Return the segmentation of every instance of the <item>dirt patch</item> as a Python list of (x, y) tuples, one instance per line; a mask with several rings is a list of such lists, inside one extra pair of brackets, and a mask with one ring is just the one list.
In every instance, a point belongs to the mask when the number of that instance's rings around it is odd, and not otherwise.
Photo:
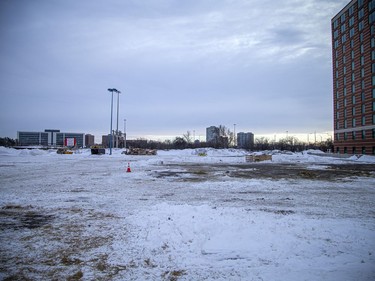
[(313, 164), (318, 169), (311, 169), (307, 164), (290, 164), (268, 163), (247, 163), (245, 164), (239, 164), (235, 165), (231, 164), (181, 164), (169, 165), (170, 170), (156, 171), (151, 174), (157, 178), (164, 178), (178, 181), (199, 182), (216, 180), (220, 180), (224, 177), (248, 179), (258, 179), (281, 180), (288, 179), (319, 180), (326, 181), (337, 180), (346, 178), (361, 177), (375, 177), (375, 164), (344, 164), (346, 165), (336, 164), (325, 165)]
[(51, 215), (45, 214), (39, 210), (30, 206), (10, 205), (6, 205), (0, 209), (0, 230), (3, 231), (7, 229), (20, 229), (24, 228), (33, 229), (41, 227), (48, 224), (55, 218)]

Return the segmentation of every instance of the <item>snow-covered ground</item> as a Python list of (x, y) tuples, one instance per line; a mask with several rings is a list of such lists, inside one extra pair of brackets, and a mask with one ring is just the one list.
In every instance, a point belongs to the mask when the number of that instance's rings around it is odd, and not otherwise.
[[(114, 150), (113, 155), (91, 155), (88, 149), (72, 155), (59, 155), (53, 150), (17, 150), (0, 147), (0, 279), (17, 280), (375, 280), (375, 157), (368, 156), (344, 158), (328, 157), (315, 151), (300, 153), (268, 152), (273, 154), (273, 161), (249, 164), (245, 162), (246, 151), (208, 149), (205, 156), (199, 156), (201, 150), (159, 151), (157, 156), (130, 156), (121, 154), (121, 150)], [(129, 162), (132, 172), (125, 173)]]

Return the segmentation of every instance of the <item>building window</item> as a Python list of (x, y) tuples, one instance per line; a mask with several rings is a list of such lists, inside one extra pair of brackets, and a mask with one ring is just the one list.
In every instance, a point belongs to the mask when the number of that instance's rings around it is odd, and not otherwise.
[(347, 132), (344, 132), (344, 140), (347, 140), (347, 136), (348, 138)]
[(347, 93), (346, 88), (345, 86), (343, 89), (343, 94), (345, 97)]
[(345, 22), (345, 14), (346, 13), (342, 14), (340, 18), (342, 24), (343, 23)]
[(374, 111), (375, 113), (375, 101), (373, 101), (372, 107), (372, 111)]
[(361, 70), (361, 78), (364, 78), (365, 74), (365, 70), (363, 67)]
[(364, 15), (364, 9), (363, 8), (359, 10), (358, 13), (358, 19), (362, 19)]
[(358, 6), (359, 8), (363, 6), (363, 0), (358, 0)]
[(375, 73), (375, 63), (373, 63), (372, 66), (372, 73)]
[(352, 82), (356, 81), (355, 80), (355, 73), (353, 71), (352, 76)]
[(354, 105), (356, 102), (356, 100), (355, 96), (352, 96), (352, 104)]
[(345, 87), (346, 83), (346, 77), (344, 75), (343, 80), (343, 84)]
[(350, 45), (351, 48), (354, 48), (354, 42), (355, 41), (351, 40)]
[(365, 82), (363, 79), (361, 82), (361, 89), (364, 90), (365, 88)]
[(338, 133), (336, 133), (335, 136), (335, 140), (337, 140), (338, 142), (340, 134)]
[(355, 84), (352, 84), (352, 93), (355, 93)]
[(343, 74), (346, 75), (346, 66), (344, 66), (343, 69)]
[(347, 101), (345, 97), (344, 99), (344, 107), (348, 106), (347, 105)]
[(356, 119), (354, 119), (356, 118), (352, 119), (352, 127), (356, 127)]
[(372, 86), (375, 86), (375, 76), (372, 76)]
[(346, 41), (346, 35), (345, 33), (342, 37), (342, 41), (341, 39), (343, 45)]
[(365, 100), (365, 94), (363, 91), (361, 94), (361, 101), (364, 102)]
[(339, 119), (340, 118), (340, 114), (338, 110), (336, 113), (336, 119)]
[(375, 89), (372, 89), (372, 98), (375, 98)]
[(362, 138), (363, 140), (367, 137), (366, 136), (365, 130), (362, 130)]
[(354, 53), (354, 51), (352, 49), (351, 54), (351, 59), (354, 59), (355, 58)]
[(338, 40), (335, 40), (334, 45), (335, 50), (337, 47), (338, 49), (338, 43), (339, 45)]
[(370, 26), (374, 21), (375, 23), (375, 12), (372, 12), (369, 16), (369, 22)]
[(352, 72), (355, 68), (355, 65), (354, 60), (351, 64), (351, 66)]
[(335, 30), (338, 26), (338, 20), (337, 19), (333, 22), (333, 26)]
[(356, 148), (354, 147), (352, 147), (352, 153), (353, 155), (356, 154)]
[[(364, 24), (362, 20), (361, 22), (359, 22), (358, 26), (358, 30), (361, 31), (363, 30)], [(362, 43), (363, 40), (363, 36), (361, 41)]]
[(347, 154), (347, 147), (344, 147), (344, 154)]
[(362, 147), (362, 154), (366, 154), (366, 148), (364, 147)]
[(339, 109), (340, 108), (339, 103), (337, 100), (336, 105), (336, 109)]
[(360, 36), (360, 42), (363, 42), (363, 33), (361, 33)]
[(375, 124), (375, 115), (373, 113), (372, 118), (372, 123)]
[(337, 29), (335, 32), (334, 30), (334, 39), (337, 39), (339, 34)]
[(350, 27), (354, 25), (354, 17), (351, 17), (349, 20), (349, 25)]
[(362, 55), (364, 52), (364, 46), (362, 43), (360, 46), (360, 51)]
[(356, 114), (356, 110), (354, 106), (352, 109), (352, 116), (355, 116)]
[(361, 109), (361, 113), (364, 114), (366, 109), (365, 108), (365, 104), (362, 104)]
[(352, 139), (355, 140), (356, 138), (356, 132), (354, 130), (352, 133)]
[(375, 60), (375, 51), (372, 51), (371, 54), (371, 59), (374, 60)]
[(361, 66), (363, 66), (365, 62), (364, 60), (364, 56), (361, 56)]
[(375, 139), (375, 129), (373, 129), (372, 132), (372, 138)]
[(366, 123), (366, 117), (364, 116), (362, 116), (362, 125), (363, 127)]
[(341, 33), (345, 33), (346, 29), (346, 27), (344, 23), (341, 27)]
[(336, 122), (336, 128), (337, 130), (340, 129), (339, 122)]
[(372, 38), (371, 41), (371, 47), (374, 48), (375, 46), (375, 38)]
[(340, 153), (340, 148), (338, 146), (336, 149), (337, 154), (338, 153)]
[(345, 118), (344, 123), (344, 127), (346, 130), (347, 126), (347, 120)]
[(347, 116), (347, 109), (345, 107), (344, 112), (344, 117), (346, 120)]
[(372, 0), (370, 1), (368, 7), (370, 12), (374, 7), (375, 9), (375, 0)]
[(354, 11), (354, 5), (352, 5), (349, 9), (349, 16), (353, 15)]

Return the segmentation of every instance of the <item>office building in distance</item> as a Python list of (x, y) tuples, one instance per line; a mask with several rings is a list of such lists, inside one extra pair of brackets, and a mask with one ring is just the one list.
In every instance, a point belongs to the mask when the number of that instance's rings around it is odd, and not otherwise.
[(17, 134), (18, 144), (21, 146), (33, 146), (52, 147), (75, 146), (79, 148), (85, 147), (85, 134), (81, 133), (70, 133), (60, 132), (60, 130), (53, 130), (47, 129), (43, 132), (32, 132), (18, 131)]
[(237, 133), (237, 148), (244, 149), (253, 149), (254, 145), (254, 134), (250, 132), (246, 133), (242, 132), (238, 132), (240, 133)]
[(334, 142), (335, 152), (349, 154), (375, 154), (375, 36), (375, 0), (352, 0), (331, 20), (332, 42), (333, 76), (334, 136)]

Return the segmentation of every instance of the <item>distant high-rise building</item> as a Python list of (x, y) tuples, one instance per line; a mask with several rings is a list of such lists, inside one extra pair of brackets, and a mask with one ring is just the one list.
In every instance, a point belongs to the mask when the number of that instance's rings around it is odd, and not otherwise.
[(237, 147), (243, 149), (252, 149), (254, 146), (254, 134), (250, 132), (246, 133), (242, 132), (239, 132), (237, 135)]
[(213, 143), (217, 142), (220, 135), (220, 132), (218, 127), (214, 126), (209, 126), (211, 127), (206, 128), (206, 142), (209, 143)]
[(86, 147), (89, 147), (95, 144), (95, 139), (94, 135), (90, 134), (86, 134), (85, 137), (85, 141)]
[(332, 37), (333, 79), (334, 123), (334, 145), (336, 153), (361, 154), (375, 154), (375, 36), (375, 0), (352, 0), (331, 20)]

